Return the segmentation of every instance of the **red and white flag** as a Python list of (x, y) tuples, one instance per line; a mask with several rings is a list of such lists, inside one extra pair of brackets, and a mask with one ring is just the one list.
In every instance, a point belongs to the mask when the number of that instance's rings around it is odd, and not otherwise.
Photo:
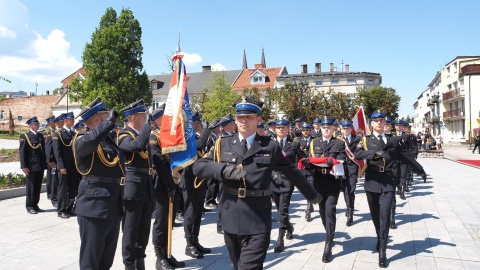
[[(362, 106), (358, 106), (358, 110), (354, 117), (352, 121), (353, 123), (353, 127), (352, 134), (355, 135), (363, 137), (365, 135), (370, 133), (370, 132), (365, 115), (364, 111)], [(359, 167), (358, 173), (358, 177), (360, 177), (364, 172), (366, 168), (366, 160), (361, 160), (355, 159), (353, 154), (347, 146), (346, 148), (347, 156), (355, 162)]]

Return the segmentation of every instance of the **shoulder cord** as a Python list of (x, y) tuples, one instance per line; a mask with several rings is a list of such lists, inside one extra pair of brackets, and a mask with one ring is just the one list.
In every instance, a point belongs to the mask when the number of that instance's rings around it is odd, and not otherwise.
[(40, 142), (37, 146), (33, 146), (31, 143), (27, 133), (24, 133), (26, 140), (29, 145), (32, 149), (37, 149), (42, 147)]
[[(315, 139), (311, 141), (310, 144), (310, 152), (312, 157), (316, 157), (314, 151), (314, 141), (316, 140), (320, 142), (323, 142), (319, 139)], [(322, 155), (319, 157), (323, 158), (324, 157), (323, 148), (322, 150)]]
[[(112, 162), (109, 162), (107, 158), (105, 156), (100, 144), (99, 144), (97, 148), (97, 153), (99, 157), (101, 162), (106, 166), (108, 167), (112, 167), (118, 164), (122, 172), (122, 175), (126, 175), (125, 174), (122, 167), (120, 163), (119, 164), (120, 159), (118, 155), (114, 158)], [(78, 137), (78, 133), (77, 133), (72, 141), (73, 145), (73, 152), (75, 164), (77, 170), (80, 174), (84, 176), (89, 174), (93, 168), (95, 153), (92, 153), (92, 159), (90, 167), (87, 172), (82, 172), (78, 167), (77, 159), (76, 156), (75, 143)]]
[[(214, 152), (213, 161), (216, 162), (220, 163), (221, 149), (220, 151), (221, 141), (222, 137), (220, 136), (215, 143), (214, 150)], [(197, 182), (198, 178), (196, 176), (194, 183), (194, 187), (196, 188), (200, 187), (202, 183), (203, 183), (205, 179), (202, 179), (198, 184)]]
[[(72, 146), (73, 140), (68, 145), (64, 143), (63, 139), (60, 133), (60, 130), (57, 130), (54, 132), (58, 133), (60, 140), (64, 146), (68, 147)], [(78, 134), (77, 132), (76, 134)]]
[[(138, 153), (142, 159), (148, 159), (149, 158), (148, 153), (148, 151), (143, 151)], [(117, 145), (119, 144), (119, 140), (123, 138), (128, 135), (124, 134), (120, 135), (120, 132), (118, 132), (117, 135)], [(132, 157), (131, 160), (125, 161), (125, 164), (130, 164), (134, 159), (135, 153), (132, 153)], [(127, 130), (124, 130), (134, 139), (136, 138), (134, 134), (131, 132)]]

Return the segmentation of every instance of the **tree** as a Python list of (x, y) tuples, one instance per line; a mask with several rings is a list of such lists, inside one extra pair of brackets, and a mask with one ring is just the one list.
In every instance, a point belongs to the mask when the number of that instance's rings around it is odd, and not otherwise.
[(113, 8), (108, 8), (102, 17), (98, 26), (92, 35), (91, 42), (86, 44), (82, 57), (83, 63), (86, 73), (86, 80), (76, 78), (72, 78), (70, 98), (76, 101), (81, 100), (83, 107), (99, 96), (107, 107), (120, 109), (133, 102), (139, 99), (144, 99), (147, 106), (151, 104), (152, 100), (152, 94), (149, 84), (148, 77), (143, 67), (142, 61), (143, 47), (141, 41), (142, 31), (139, 22), (135, 19), (131, 10), (123, 8), (119, 17)]
[(263, 94), (258, 88), (255, 87), (251, 88), (246, 88), (242, 90), (242, 95), (240, 96), (250, 97), (257, 100), (261, 100), (264, 102), (261, 113), (262, 119), (263, 121), (267, 121), (273, 118), (274, 116), (272, 113), (272, 111), (274, 103), (271, 98), (273, 98), (273, 91), (274, 90), (269, 87), (265, 90)]
[(328, 116), (336, 119), (338, 122), (343, 121), (351, 121), (353, 118), (357, 110), (354, 105), (353, 100), (349, 98), (347, 94), (340, 92), (334, 92), (333, 88), (329, 88), (328, 92), (324, 92), (318, 93), (318, 97), (319, 103), (316, 108), (320, 111), (319, 117)]
[(15, 126), (12, 114), (10, 108), (9, 110), (9, 136), (14, 136)]
[(357, 88), (354, 101), (356, 105), (364, 104), (364, 110), (367, 117), (371, 114), (376, 110), (380, 110), (393, 119), (398, 119), (398, 109), (401, 98), (396, 92), (396, 89), (378, 86), (368, 89), (365, 86), (361, 88)]
[[(233, 105), (236, 100), (238, 100), (239, 96), (234, 90), (233, 92), (232, 86), (227, 82), (227, 78), (224, 72), (218, 71), (212, 72), (212, 77), (210, 81), (207, 85), (207, 90), (201, 94), (200, 98), (195, 100), (194, 106), (196, 106), (199, 108), (199, 112), (202, 114), (202, 118), (210, 122), (214, 121), (223, 116), (230, 113), (233, 114), (234, 110)], [(196, 102), (201, 101), (201, 104)]]
[(55, 88), (52, 93), (53, 94), (55, 95), (60, 93), (60, 88)]

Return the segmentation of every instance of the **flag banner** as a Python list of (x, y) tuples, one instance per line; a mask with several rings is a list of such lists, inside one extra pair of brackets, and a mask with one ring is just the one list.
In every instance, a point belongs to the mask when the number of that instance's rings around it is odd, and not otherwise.
[(192, 164), (196, 161), (197, 157), (195, 134), (193, 124), (187, 88), (187, 76), (185, 67), (182, 58), (184, 54), (177, 54), (172, 57), (172, 62), (174, 62), (175, 66), (166, 103), (165, 110), (160, 130), (161, 146), (163, 154), (170, 154), (170, 165), (174, 179), (177, 185), (180, 180), (180, 175), (179, 171)]
[[(364, 111), (362, 106), (358, 106), (358, 110), (354, 117), (352, 121), (353, 125), (352, 134), (355, 135), (365, 136), (365, 135), (370, 133), (370, 132), (366, 119)], [(359, 167), (358, 173), (358, 177), (359, 177), (363, 174), (367, 167), (366, 164), (366, 160), (358, 160), (358, 158), (356, 163)], [(352, 157), (354, 158), (353, 154), (347, 146), (348, 151), (345, 152), (347, 152), (347, 156), (353, 160)]]
[[(338, 178), (339, 177), (344, 177), (345, 175), (343, 163), (343, 161), (328, 157), (320, 158), (309, 157), (310, 164), (320, 167), (329, 167), (327, 164), (328, 159), (332, 159), (332, 163), (333, 165), (332, 169), (329, 174), (331, 174)], [(298, 161), (297, 166), (297, 167), (302, 170), (306, 168), (305, 167), (303, 163), (304, 158), (303, 158)]]

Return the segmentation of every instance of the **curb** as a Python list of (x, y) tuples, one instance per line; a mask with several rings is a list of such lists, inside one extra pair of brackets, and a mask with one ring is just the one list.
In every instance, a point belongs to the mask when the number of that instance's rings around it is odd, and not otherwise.
[[(26, 187), (21, 187), (17, 188), (3, 190), (0, 190), (0, 200), (2, 200), (14, 198), (24, 196), (26, 196)], [(40, 190), (41, 193), (46, 192), (46, 184), (42, 184), (41, 191)]]

